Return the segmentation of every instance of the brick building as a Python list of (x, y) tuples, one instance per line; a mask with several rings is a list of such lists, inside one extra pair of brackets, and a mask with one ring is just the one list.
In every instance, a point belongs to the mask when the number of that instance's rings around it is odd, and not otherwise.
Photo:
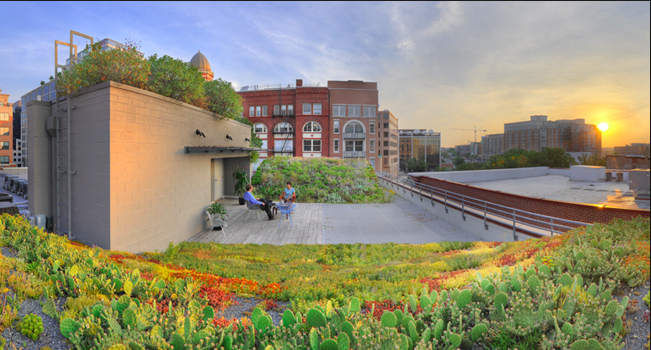
[(515, 149), (520, 148), (529, 151), (541, 151), (546, 148), (557, 148), (562, 146), (561, 139), (561, 129), (558, 123), (546, 120), (548, 117), (544, 115), (535, 115), (530, 117), (530, 121), (510, 123), (504, 123), (505, 150)]
[(504, 153), (504, 134), (490, 134), (488, 135), (482, 136), (482, 155), (485, 160), (492, 156), (502, 154)]
[(398, 148), (399, 138), (398, 119), (387, 109), (378, 113), (378, 121), (377, 125), (378, 139), (377, 148), (378, 146), (378, 157), (382, 164), (381, 167), (381, 171), (386, 173), (397, 174), (399, 167), (399, 157)]
[(8, 102), (9, 94), (0, 94), (0, 166), (5, 166), (13, 164), (13, 110), (12, 105)]
[(558, 120), (554, 122), (560, 124), (562, 139), (562, 143), (561, 147), (568, 152), (584, 152), (601, 154), (601, 131), (593, 124), (585, 124), (585, 119), (576, 119), (572, 120)]
[[(263, 141), (263, 148), (269, 149), (269, 152), (262, 152), (258, 163), (253, 165), (254, 170), (264, 159), (273, 156), (350, 158), (365, 158), (378, 171), (390, 170), (397, 175), (397, 118), (390, 113), (386, 121), (378, 117), (378, 91), (376, 82), (350, 81), (328, 81), (327, 86), (305, 84), (298, 78), (295, 85), (264, 85), (244, 86), (238, 93), (243, 99), (243, 113), (254, 125), (254, 131)], [(384, 157), (385, 150), (389, 154), (386, 166), (378, 160)], [(385, 130), (384, 126), (385, 122), (389, 124)], [(393, 167), (392, 158), (396, 159)]]

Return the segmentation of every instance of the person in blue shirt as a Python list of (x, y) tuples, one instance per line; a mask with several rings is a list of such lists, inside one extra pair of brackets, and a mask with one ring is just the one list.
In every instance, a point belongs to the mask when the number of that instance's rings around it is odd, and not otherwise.
[(280, 200), (284, 202), (294, 202), (296, 198), (295, 191), (292, 186), (292, 182), (287, 182), (287, 186), (283, 191), (280, 196)]
[(263, 198), (255, 198), (252, 194), (253, 186), (247, 183), (246, 187), (246, 191), (242, 198), (248, 201), (252, 205), (260, 204), (260, 210), (264, 210), (267, 214), (270, 220), (274, 219), (273, 213), (272, 215), (271, 209), (273, 205), (273, 201), (268, 201)]

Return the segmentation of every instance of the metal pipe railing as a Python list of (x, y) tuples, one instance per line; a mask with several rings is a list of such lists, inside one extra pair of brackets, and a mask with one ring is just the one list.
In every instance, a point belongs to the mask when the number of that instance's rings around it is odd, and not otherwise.
[[(485, 228), (488, 228), (487, 219), (488, 215), (497, 217), (510, 221), (513, 228), (514, 241), (516, 238), (516, 225), (518, 224), (539, 229), (544, 229), (548, 228), (552, 237), (556, 232), (561, 234), (567, 231), (582, 226), (592, 226), (592, 224), (539, 214), (478, 199), (441, 189), (409, 179), (402, 178), (383, 172), (376, 172), (378, 178), (398, 187), (402, 187), (404, 194), (408, 189), (412, 197), (417, 190), (421, 200), (424, 195), (429, 196), (433, 207), (435, 200), (443, 203), (446, 213), (448, 212), (448, 205), (456, 205), (460, 210), (465, 221), (465, 215), (468, 209), (474, 209), (481, 213), (483, 210), (483, 219)], [(436, 200), (434, 196), (440, 197)]]

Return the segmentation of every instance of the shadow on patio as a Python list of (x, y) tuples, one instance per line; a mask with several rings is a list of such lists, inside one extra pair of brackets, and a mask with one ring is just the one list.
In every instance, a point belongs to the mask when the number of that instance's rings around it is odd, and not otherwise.
[(239, 205), (237, 199), (223, 199), (218, 201), (226, 206), (228, 215), (225, 221), (229, 224), (225, 229), (226, 239), (220, 231), (215, 230), (211, 232), (209, 228), (189, 239), (188, 242), (213, 242), (229, 244), (241, 243), (246, 244), (272, 244), (276, 245), (287, 244), (317, 244), (322, 242), (322, 203), (297, 203), (297, 207), (292, 216), (294, 226), (290, 228), (290, 221), (283, 218), (279, 228), (280, 216), (280, 211), (275, 220), (269, 221), (265, 212), (261, 210), (259, 216), (260, 220), (256, 219), (255, 211), (250, 213), (246, 219), (246, 205)]

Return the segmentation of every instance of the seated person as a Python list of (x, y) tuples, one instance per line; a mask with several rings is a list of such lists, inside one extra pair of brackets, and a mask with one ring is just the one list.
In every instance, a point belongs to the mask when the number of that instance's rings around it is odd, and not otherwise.
[(252, 205), (260, 204), (260, 210), (264, 210), (267, 214), (270, 221), (274, 219), (273, 213), (272, 215), (271, 209), (273, 205), (273, 201), (268, 201), (263, 198), (255, 198), (252, 194), (253, 186), (247, 183), (246, 187), (246, 191), (242, 198), (248, 201)]
[(282, 192), (280, 196), (281, 203), (282, 202), (294, 202), (296, 198), (295, 191), (292, 186), (292, 182), (287, 182), (287, 186)]

